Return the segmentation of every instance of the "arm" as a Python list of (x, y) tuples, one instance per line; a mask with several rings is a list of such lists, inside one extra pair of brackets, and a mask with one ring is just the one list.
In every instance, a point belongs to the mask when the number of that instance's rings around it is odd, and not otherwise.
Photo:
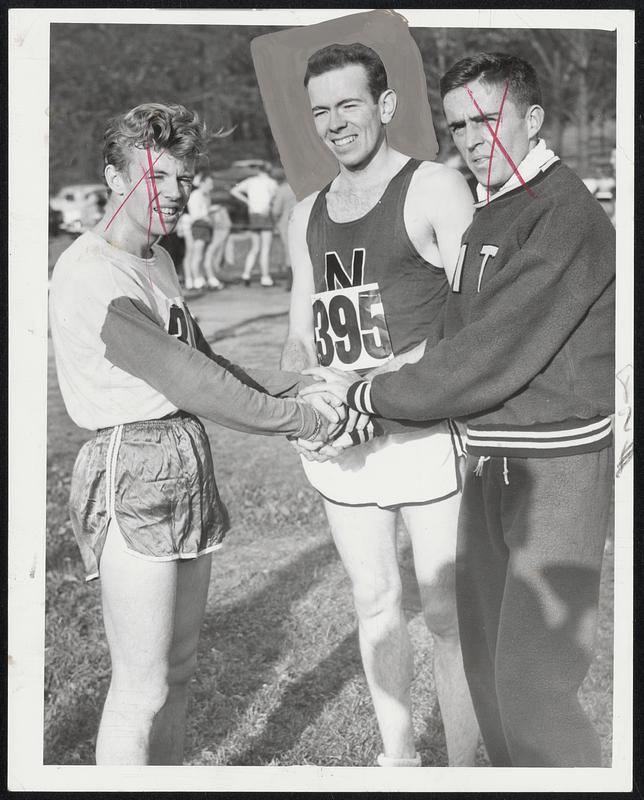
[[(417, 364), (404, 366), (396, 373), (377, 376), (367, 392), (366, 407), (385, 417), (416, 419), (437, 419), (448, 416), (464, 416), (483, 411), (503, 402), (533, 379), (557, 353), (591, 307), (614, 280), (614, 234), (599, 216), (591, 221), (587, 219), (588, 207), (573, 206), (574, 201), (551, 207), (536, 223), (529, 240), (475, 299), (470, 322), (453, 337), (428, 350)], [(563, 252), (560, 242), (567, 242)], [(593, 236), (590, 226), (598, 230)]]
[(245, 188), (246, 180), (244, 180), (232, 187), (229, 191), (230, 195), (242, 202), (246, 205), (248, 205), (248, 199)]
[(246, 432), (264, 434), (279, 433), (318, 440), (326, 435), (326, 427), (323, 423), (321, 432), (315, 410), (293, 400), (273, 398), (242, 382), (223, 364), (190, 347), (164, 331), (144, 303), (125, 296), (111, 301), (100, 335), (106, 346), (105, 356), (112, 364), (144, 381), (161, 393), (177, 407), (212, 420), (227, 427)]
[[(471, 222), (473, 211), (473, 199), (466, 181), (458, 171), (445, 167), (432, 164), (430, 170), (419, 169), (419, 179), (413, 186), (410, 202), (423, 210), (425, 230), (431, 237), (435, 237), (440, 255), (440, 262), (444, 269), (449, 283), (451, 283), (458, 258), (462, 235)], [(396, 356), (381, 366), (373, 369), (364, 377), (370, 380), (378, 375), (398, 371), (404, 364), (416, 363), (423, 356), (428, 343), (434, 345), (442, 338), (443, 318), (441, 313), (432, 323), (427, 339), (409, 350)], [(414, 242), (420, 252), (422, 248), (420, 241)], [(392, 428), (390, 424), (385, 423), (387, 429)], [(395, 432), (400, 429), (396, 425)]]
[[(262, 392), (275, 397), (295, 397), (302, 388), (311, 383), (311, 379), (302, 377), (299, 373), (259, 368), (250, 368), (242, 367), (231, 362), (221, 355), (213, 351), (198, 325), (191, 315), (191, 319), (195, 334), (195, 347), (200, 352), (223, 367), (240, 381)], [(161, 336), (164, 331), (160, 331)]]
[(421, 358), (425, 351), (427, 343), (427, 340), (424, 341), (410, 349), (396, 356), (388, 361), (384, 364), (369, 371), (365, 376), (366, 379), (370, 380), (377, 375), (383, 374), (399, 370), (404, 364), (415, 363)]
[(293, 274), (293, 280), (290, 303), (288, 335), (282, 350), (281, 363), (282, 369), (298, 371), (317, 365), (317, 358), (314, 343), (313, 316), (311, 302), (311, 296), (315, 291), (312, 265), (306, 240), (306, 232), (311, 211), (316, 195), (314, 194), (295, 206), (289, 219), (288, 242)]
[(441, 265), (445, 271), (448, 282), (451, 286), (459, 254), (463, 235), (471, 223), (474, 211), (472, 195), (465, 179), (457, 170), (442, 167), (427, 176), (423, 193), (425, 198), (431, 198), (430, 202), (424, 202), (429, 223), (433, 229), (441, 259)]
[[(317, 194), (316, 192), (294, 207), (289, 218), (288, 242), (293, 274), (289, 315), (289, 327), (286, 341), (283, 347), (280, 366), (284, 370), (300, 371), (318, 364), (314, 341), (313, 318), (311, 302), (311, 296), (315, 291), (313, 269), (306, 240), (306, 234), (310, 213)], [(351, 432), (358, 422), (362, 423), (362, 427), (366, 427), (367, 419), (362, 420), (362, 415), (351, 412), (350, 419), (335, 432), (341, 435), (347, 431), (343, 447), (358, 442), (351, 439)], [(312, 453), (309, 449), (295, 445), (296, 450), (311, 460), (324, 460), (338, 454), (339, 450), (328, 449), (320, 454)], [(306, 398), (324, 414), (324, 406), (332, 399), (325, 392)], [(311, 382), (311, 378), (304, 378), (302, 388)], [(337, 411), (340, 416), (344, 416), (344, 411), (338, 408)], [(365, 432), (363, 438), (367, 438), (369, 432)]]
[(275, 220), (279, 219), (283, 211), (284, 207), (284, 193), (280, 185), (273, 195), (271, 203), (271, 207), (270, 211), (273, 218)]

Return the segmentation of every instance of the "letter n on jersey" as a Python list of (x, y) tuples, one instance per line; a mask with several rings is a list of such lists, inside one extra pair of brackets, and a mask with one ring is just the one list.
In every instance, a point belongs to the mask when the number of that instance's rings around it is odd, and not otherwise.
[(354, 286), (362, 285), (366, 252), (364, 248), (357, 248), (352, 251), (351, 270), (351, 274), (347, 272), (337, 252), (331, 251), (325, 253), (325, 273), (327, 290), (331, 291), (336, 289), (347, 288)]

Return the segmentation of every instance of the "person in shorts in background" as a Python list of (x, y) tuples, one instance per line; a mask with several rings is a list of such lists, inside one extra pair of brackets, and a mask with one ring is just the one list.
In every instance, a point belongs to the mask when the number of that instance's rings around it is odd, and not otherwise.
[(204, 255), (204, 264), (207, 274), (219, 282), (222, 289), (225, 285), (219, 280), (227, 242), (232, 228), (232, 222), (226, 204), (217, 200), (217, 194), (212, 194), (209, 216), (212, 224), (212, 237)]
[(286, 291), (290, 291), (292, 286), (292, 273), (288, 240), (288, 226), (291, 213), (296, 204), (296, 198), (292, 189), (287, 181), (283, 170), (275, 170), (273, 177), (280, 181), (272, 202), (271, 213), (272, 217), (275, 222), (281, 241), (285, 268), (287, 273), (287, 280)]
[(185, 210), (182, 214), (176, 226), (175, 230), (176, 236), (183, 240), (184, 247), (181, 262), (180, 272), (182, 284), (186, 291), (191, 291), (194, 287), (191, 271), (192, 251), (193, 241), (191, 229), (192, 223), (189, 213)]
[(249, 288), (251, 281), (251, 275), (258, 258), (261, 273), (260, 282), (261, 287), (272, 287), (274, 282), (270, 274), (270, 255), (274, 224), (271, 215), (271, 206), (277, 187), (277, 183), (270, 175), (266, 169), (262, 167), (257, 174), (245, 179), (230, 189), (230, 194), (247, 205), (249, 217), (249, 229), (251, 233), (251, 245), (246, 258), (242, 278), (243, 284)]
[[(73, 527), (89, 580), (100, 576), (104, 621), (113, 672), (96, 742), (97, 764), (180, 764), (182, 759), (188, 683), (195, 669), (198, 638), (208, 590), (212, 553), (221, 546), (229, 522), (217, 489), (208, 439), (197, 413), (238, 430), (325, 440), (329, 426), (316, 409), (292, 399), (269, 396), (297, 388), (299, 375), (256, 372), (254, 377), (212, 352), (185, 305), (171, 258), (155, 241), (174, 229), (190, 194), (197, 161), (204, 148), (206, 132), (197, 115), (181, 106), (147, 103), (111, 120), (105, 132), (104, 163), (109, 195), (103, 219), (66, 249), (55, 266), (50, 289), (50, 320), (60, 388), (68, 413), (77, 425), (96, 432), (79, 453), (73, 472), (70, 506)], [(339, 415), (319, 406), (333, 420)]]
[(192, 192), (188, 201), (188, 210), (191, 221), (191, 234), (192, 240), (190, 268), (193, 289), (200, 289), (206, 286), (210, 289), (217, 290), (223, 288), (221, 283), (212, 271), (211, 264), (206, 258), (206, 253), (213, 237), (213, 222), (211, 218), (211, 194), (214, 187), (214, 182), (212, 176), (208, 174), (202, 174), (199, 178), (196, 189)]

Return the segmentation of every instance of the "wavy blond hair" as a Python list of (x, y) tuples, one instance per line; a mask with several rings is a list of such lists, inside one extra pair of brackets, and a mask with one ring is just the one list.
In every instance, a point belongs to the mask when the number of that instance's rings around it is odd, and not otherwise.
[(207, 139), (206, 127), (197, 114), (178, 104), (146, 103), (137, 106), (126, 113), (115, 117), (109, 121), (105, 131), (103, 149), (104, 166), (112, 165), (119, 171), (126, 171), (130, 162), (128, 152), (131, 148), (163, 150), (179, 160), (196, 160), (205, 154)]

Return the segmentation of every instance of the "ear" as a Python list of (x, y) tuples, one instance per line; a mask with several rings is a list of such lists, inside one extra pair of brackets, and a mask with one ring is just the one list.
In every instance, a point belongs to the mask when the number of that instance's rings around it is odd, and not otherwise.
[(532, 139), (536, 139), (544, 121), (545, 113), (542, 107), (538, 105), (533, 105), (528, 110), (526, 114), (526, 120), (529, 138)]
[(119, 195), (124, 195), (126, 191), (125, 181), (122, 175), (112, 164), (108, 164), (105, 168), (104, 173), (106, 182), (109, 188), (115, 193)]
[(397, 95), (393, 89), (386, 89), (380, 96), (378, 103), (380, 111), (381, 122), (386, 125), (393, 119), (397, 106)]

